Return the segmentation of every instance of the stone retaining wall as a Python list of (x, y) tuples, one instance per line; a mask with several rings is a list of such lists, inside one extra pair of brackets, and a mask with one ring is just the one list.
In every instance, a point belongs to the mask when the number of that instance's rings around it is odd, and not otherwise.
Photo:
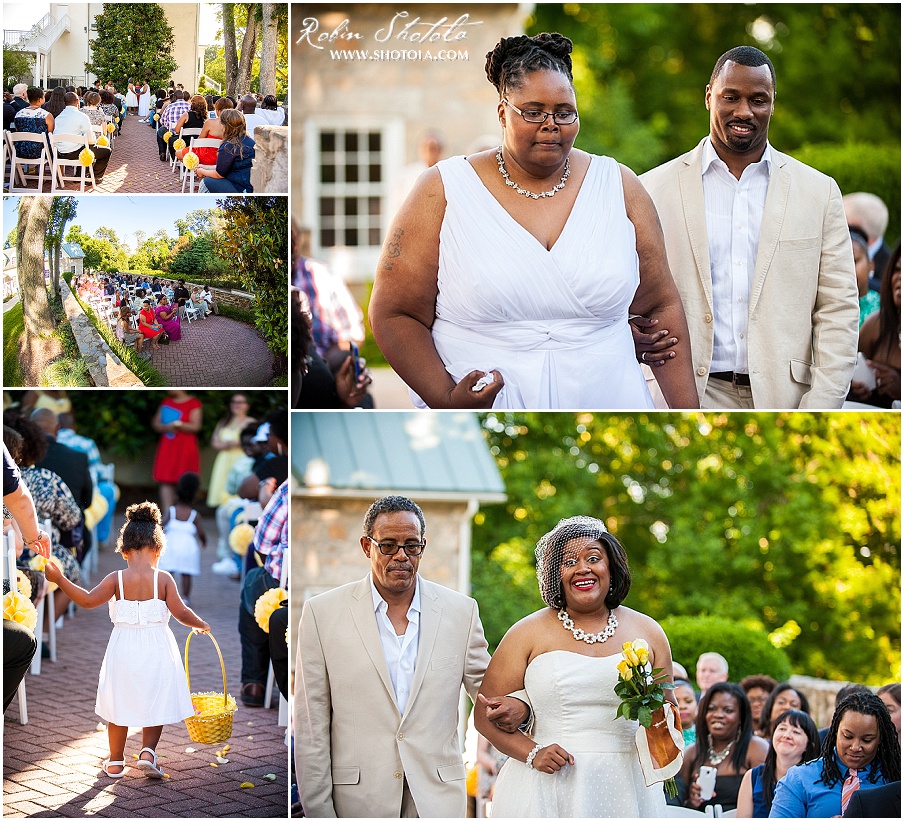
[(251, 173), (251, 185), (255, 194), (263, 194), (288, 193), (288, 183), (289, 131), (287, 126), (258, 126), (255, 130), (255, 158)]
[(86, 362), (91, 376), (97, 387), (143, 387), (142, 381), (124, 365), (89, 320), (64, 279), (60, 283), (64, 311), (69, 321), (81, 354)]

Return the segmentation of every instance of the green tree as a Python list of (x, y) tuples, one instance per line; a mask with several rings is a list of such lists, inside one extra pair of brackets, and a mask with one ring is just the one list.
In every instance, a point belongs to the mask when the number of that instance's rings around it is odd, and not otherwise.
[(60, 263), (61, 247), (67, 223), (75, 218), (78, 205), (77, 199), (72, 196), (53, 197), (45, 240), (45, 247), (52, 253), (53, 265), (52, 289), (54, 294), (60, 295)]
[(4, 45), (3, 52), (3, 84), (5, 88), (10, 88), (17, 83), (26, 81), (26, 78), (30, 80), (32, 75), (32, 68), (34, 59), (31, 54), (14, 47), (8, 48)]
[(189, 279), (203, 278), (219, 269), (219, 261), (214, 252), (214, 245), (210, 237), (205, 235), (193, 238), (189, 235), (184, 235), (179, 239), (188, 241), (184, 243), (178, 242), (174, 248), (184, 245), (169, 262), (168, 269), (170, 273)]
[(288, 338), (288, 303), (286, 298), (288, 285), (288, 208), (286, 197), (251, 196), (247, 197), (236, 196), (216, 201), (223, 211), (225, 242), (217, 243), (216, 252), (224, 261), (238, 268), (245, 288), (253, 294), (252, 307), (256, 326), (277, 358), (276, 372), (285, 372), (287, 364)]
[(900, 426), (897, 416), (831, 414), (488, 414), (485, 419), (488, 440), (506, 483), (509, 502), (480, 511), (474, 531), (473, 584), (491, 645), (514, 620), (540, 605), (533, 573), (533, 545), (561, 518), (583, 513), (600, 517), (628, 550), (635, 583), (627, 603), (659, 619), (672, 615), (729, 617), (774, 636), (799, 673), (872, 682), (897, 678), (900, 667)]
[(165, 12), (161, 5), (154, 3), (116, 3), (106, 5), (104, 12), (96, 16), (97, 36), (91, 41), (92, 61), (86, 64), (86, 69), (104, 81), (111, 80), (117, 88), (125, 88), (130, 77), (136, 83), (147, 79), (154, 88), (165, 87), (178, 65), (172, 55), (174, 41), (173, 30), (167, 21)]
[(901, 23), (899, 6), (876, 4), (651, 4), (572, 3), (535, 5), (527, 32), (558, 31), (574, 40), (574, 76), (582, 125), (578, 147), (615, 156), (639, 173), (692, 148), (708, 131), (708, 114), (704, 106), (704, 91), (717, 57), (734, 45), (754, 45), (765, 51), (774, 63), (777, 76), (776, 110), (770, 128), (770, 139), (780, 151), (792, 151), (809, 142), (900, 143), (900, 105)]
[(72, 225), (66, 234), (65, 238), (66, 242), (73, 242), (78, 244), (84, 253), (83, 266), (86, 272), (95, 271), (101, 269), (102, 257), (101, 252), (94, 239), (84, 232), (79, 225)]

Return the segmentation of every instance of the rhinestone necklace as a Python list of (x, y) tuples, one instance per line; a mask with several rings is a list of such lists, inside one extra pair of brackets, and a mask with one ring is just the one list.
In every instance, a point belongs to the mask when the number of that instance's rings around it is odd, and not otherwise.
[(713, 748), (712, 743), (712, 737), (708, 733), (708, 759), (713, 765), (717, 766), (723, 762), (728, 757), (737, 738), (731, 740), (721, 752), (716, 753)]
[(603, 643), (613, 636), (618, 626), (618, 621), (613, 611), (610, 610), (606, 628), (598, 633), (594, 634), (587, 633), (581, 628), (575, 627), (574, 622), (563, 607), (558, 613), (559, 620), (563, 622), (563, 627), (571, 632), (576, 641), (583, 641), (588, 644)]
[(512, 188), (519, 194), (535, 199), (551, 197), (564, 188), (566, 181), (570, 175), (570, 160), (566, 158), (563, 175), (558, 184), (554, 186), (551, 190), (541, 193), (536, 193), (528, 191), (522, 188), (514, 181), (510, 177), (505, 167), (502, 150), (500, 145), (496, 153), (496, 158), (499, 171), (508, 186)]

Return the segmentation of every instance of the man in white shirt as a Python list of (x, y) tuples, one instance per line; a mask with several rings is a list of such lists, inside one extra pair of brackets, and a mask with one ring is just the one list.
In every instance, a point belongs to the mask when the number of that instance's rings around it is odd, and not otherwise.
[(852, 250), (838, 186), (833, 179), (775, 150), (766, 139), (775, 101), (775, 71), (769, 58), (759, 49), (745, 46), (732, 49), (718, 59), (704, 97), (710, 114), (710, 134), (690, 152), (642, 175), (641, 180), (653, 199), (663, 226), (670, 266), (687, 316), (698, 393), (703, 408), (839, 409), (847, 394), (856, 359), (859, 309)]
[[(426, 544), (424, 515), (417, 504), (402, 496), (389, 496), (374, 502), (365, 517), (361, 548), (370, 561), (371, 573), (365, 578), (306, 600), (301, 615), (296, 672), (296, 766), (302, 806), (309, 817), (464, 817), (466, 806), (465, 773), (457, 729), (462, 684), (474, 701), (490, 658), (475, 600), (422, 578), (417, 572)], [(525, 703), (506, 696), (493, 712), (495, 723), (512, 732), (528, 715)]]
[[(73, 92), (67, 92), (64, 98), (66, 106), (55, 119), (54, 133), (58, 135), (71, 135), (87, 137), (95, 157), (93, 165), (96, 182), (100, 182), (104, 174), (111, 155), (111, 148), (95, 145), (95, 137), (91, 122), (86, 114), (79, 110), (79, 96)], [(61, 158), (77, 160), (84, 149), (84, 143), (66, 142), (59, 142), (57, 146), (57, 153)]]
[(257, 105), (257, 101), (253, 95), (247, 94), (240, 99), (238, 108), (244, 114), (246, 125), (246, 133), (254, 140), (254, 131), (257, 126), (262, 125), (267, 125), (268, 121), (263, 117), (256, 113)]

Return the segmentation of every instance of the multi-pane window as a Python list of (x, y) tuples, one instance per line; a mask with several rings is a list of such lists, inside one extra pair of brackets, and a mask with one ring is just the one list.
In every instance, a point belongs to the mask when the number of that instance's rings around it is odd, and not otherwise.
[(337, 246), (358, 247), (380, 246), (382, 240), (381, 229), (382, 196), (384, 192), (382, 160), (384, 147), (382, 133), (368, 129), (323, 129), (319, 133), (319, 244), (323, 249)]

